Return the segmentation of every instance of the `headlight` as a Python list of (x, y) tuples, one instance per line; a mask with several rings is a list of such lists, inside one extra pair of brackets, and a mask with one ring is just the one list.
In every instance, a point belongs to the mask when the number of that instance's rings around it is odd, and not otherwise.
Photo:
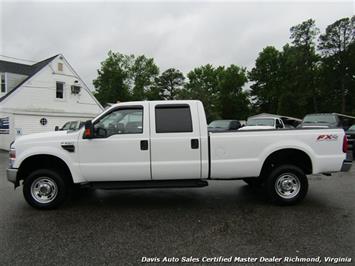
[(12, 168), (16, 159), (16, 150), (12, 148), (11, 150), (10, 148), (9, 155), (9, 164), (10, 168)]

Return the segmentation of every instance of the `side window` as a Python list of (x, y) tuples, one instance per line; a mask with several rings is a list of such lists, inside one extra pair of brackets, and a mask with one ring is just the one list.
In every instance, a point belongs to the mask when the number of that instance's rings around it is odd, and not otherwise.
[(69, 130), (76, 130), (77, 126), (78, 121), (77, 123), (77, 121), (74, 121), (70, 123)]
[(139, 134), (143, 133), (143, 108), (136, 108), (118, 109), (111, 112), (106, 115), (99, 120), (95, 122), (94, 127), (94, 133), (95, 137), (102, 138), (109, 137), (113, 135), (120, 134)]
[(64, 83), (62, 82), (56, 82), (56, 98), (59, 99), (63, 99), (64, 97)]
[(276, 128), (283, 128), (281, 121), (278, 119), (276, 119)]
[(155, 113), (156, 133), (170, 133), (189, 132), (193, 132), (191, 113), (189, 105), (184, 104), (180, 105), (157, 105), (155, 108)]

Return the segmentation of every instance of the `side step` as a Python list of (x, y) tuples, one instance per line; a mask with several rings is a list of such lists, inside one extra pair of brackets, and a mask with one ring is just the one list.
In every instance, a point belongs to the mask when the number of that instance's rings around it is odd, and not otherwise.
[(133, 181), (116, 181), (98, 182), (94, 182), (83, 184), (83, 186), (88, 187), (100, 189), (128, 189), (151, 188), (174, 188), (197, 187), (203, 187), (208, 186), (208, 182), (204, 180), (198, 179), (188, 179), (186, 180), (155, 180)]

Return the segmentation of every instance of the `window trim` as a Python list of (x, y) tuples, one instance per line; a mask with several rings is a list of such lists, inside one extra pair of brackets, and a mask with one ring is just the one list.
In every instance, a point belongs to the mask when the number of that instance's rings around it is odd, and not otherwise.
[[(192, 116), (191, 107), (189, 104), (183, 103), (181, 104), (158, 104), (154, 106), (155, 128), (155, 133), (158, 134), (181, 134), (192, 133), (194, 132), (193, 121)], [(174, 109), (183, 108), (188, 108), (190, 116), (191, 127), (191, 131), (180, 131), (162, 132), (158, 132), (157, 127), (157, 114), (156, 110), (159, 109)]]
[(64, 66), (65, 65), (61, 62), (57, 62), (57, 71), (59, 72), (63, 72)]
[[(65, 96), (65, 82), (57, 81), (56, 82), (56, 88), (55, 95), (55, 99), (61, 101), (65, 101), (66, 97)], [(62, 84), (63, 86), (63, 98), (58, 98), (57, 95), (57, 84)]]
[[(1, 73), (0, 79), (0, 87), (1, 85), (0, 89), (0, 93), (6, 94), (8, 90), (7, 89), (7, 74), (8, 73), (5, 72)], [(1, 89), (2, 85), (2, 78), (1, 76), (4, 75), (4, 76), (5, 91), (4, 92), (1, 90), (2, 88)]]
[(92, 126), (94, 129), (95, 124), (96, 124), (103, 118), (112, 113), (116, 111), (122, 110), (137, 109), (142, 110), (142, 132), (140, 133), (130, 133), (114, 134), (107, 137), (98, 137), (94, 135), (93, 138), (94, 139), (107, 139), (113, 136), (119, 135), (118, 136), (124, 135), (139, 134), (144, 134), (144, 106), (142, 105), (130, 105), (128, 106), (119, 106), (112, 109), (105, 113), (104, 113), (94, 121)]

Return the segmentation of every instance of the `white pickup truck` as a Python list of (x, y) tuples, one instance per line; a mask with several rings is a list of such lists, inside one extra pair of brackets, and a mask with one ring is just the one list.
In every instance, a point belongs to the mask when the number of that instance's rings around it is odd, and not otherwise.
[(23, 183), (23, 194), (28, 203), (34, 207), (42, 209), (54, 208), (63, 203), (75, 186), (85, 186), (104, 189), (182, 187), (200, 187), (207, 186), (209, 180), (222, 180), (241, 179), (251, 185), (264, 185), (270, 198), (279, 204), (293, 204), (303, 199), (307, 193), (308, 185), (306, 174), (329, 173), (350, 170), (351, 162), (346, 160), (347, 141), (343, 129), (321, 129), (267, 130), (208, 133), (204, 109), (201, 101), (192, 101), (149, 101), (120, 103), (113, 106), (91, 121), (87, 121), (84, 128), (74, 131), (62, 131), (34, 134), (18, 138), (10, 147), (10, 166), (7, 171), (7, 178), (17, 186)]

